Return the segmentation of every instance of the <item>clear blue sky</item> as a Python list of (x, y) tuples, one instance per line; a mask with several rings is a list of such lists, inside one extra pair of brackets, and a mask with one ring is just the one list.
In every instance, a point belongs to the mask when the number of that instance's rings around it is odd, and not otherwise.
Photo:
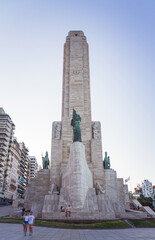
[(102, 127), (103, 152), (107, 151), (111, 158), (112, 168), (116, 170), (119, 177), (126, 178), (130, 175), (132, 188), (143, 179), (149, 179), (155, 185), (155, 72), (155, 0), (85, 0), (79, 1), (55, 0), (0, 0), (0, 105), (11, 117), (16, 126), (15, 135), (19, 141), (24, 141), (28, 147), (31, 155), (35, 155), (41, 164), (41, 154), (51, 150), (51, 140), (52, 122), (61, 119), (61, 106), (63, 58), (63, 45), (69, 30), (83, 30), (89, 44), (90, 66), (92, 111), (93, 120), (101, 121)]

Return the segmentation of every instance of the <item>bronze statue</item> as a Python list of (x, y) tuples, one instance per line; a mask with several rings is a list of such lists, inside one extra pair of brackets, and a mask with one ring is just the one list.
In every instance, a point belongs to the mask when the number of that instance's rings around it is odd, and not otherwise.
[(104, 168), (105, 169), (110, 169), (110, 158), (111, 157), (107, 156), (107, 152), (105, 152), (105, 157), (103, 162)]
[(47, 151), (45, 157), (42, 157), (42, 161), (43, 169), (48, 169), (49, 163), (48, 153)]
[(81, 139), (81, 132), (80, 123), (81, 119), (80, 114), (79, 116), (73, 108), (73, 117), (71, 121), (71, 126), (73, 126), (73, 142), (79, 142), (83, 141)]

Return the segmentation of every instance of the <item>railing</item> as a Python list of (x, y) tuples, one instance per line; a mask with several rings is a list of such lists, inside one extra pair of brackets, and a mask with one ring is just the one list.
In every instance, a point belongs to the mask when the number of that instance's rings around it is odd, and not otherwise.
[(5, 165), (3, 162), (0, 162), (0, 168), (3, 168)]
[(4, 173), (0, 172), (0, 183), (4, 182), (3, 181), (3, 174)]
[(6, 125), (1, 125), (0, 128), (2, 128), (7, 129), (10, 133), (10, 127)]
[(0, 144), (0, 148), (5, 150), (6, 151), (7, 150), (7, 146), (3, 145), (5, 144)]
[(2, 157), (0, 157), (0, 162), (5, 162), (6, 158)]
[(9, 136), (8, 138), (5, 134), (0, 134), (0, 138), (5, 138), (3, 139), (9, 140)]
[(20, 167), (25, 168), (23, 164), (21, 163), (20, 162)]
[(4, 149), (5, 150), (0, 149), (0, 154), (4, 156), (6, 156), (6, 150)]
[(4, 130), (0, 129), (0, 133), (4, 133), (8, 136), (10, 136), (10, 133), (6, 130)]
[(1, 143), (6, 143), (6, 141), (1, 139), (0, 140)]

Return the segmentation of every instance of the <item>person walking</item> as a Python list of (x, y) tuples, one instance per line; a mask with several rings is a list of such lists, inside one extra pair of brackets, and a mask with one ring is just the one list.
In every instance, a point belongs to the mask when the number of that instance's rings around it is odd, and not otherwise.
[(30, 215), (28, 216), (29, 230), (29, 235), (31, 236), (33, 232), (33, 226), (35, 219), (35, 218), (32, 211), (30, 211)]
[(24, 216), (23, 227), (24, 236), (26, 236), (28, 225), (28, 216), (29, 218), (28, 213), (27, 211)]

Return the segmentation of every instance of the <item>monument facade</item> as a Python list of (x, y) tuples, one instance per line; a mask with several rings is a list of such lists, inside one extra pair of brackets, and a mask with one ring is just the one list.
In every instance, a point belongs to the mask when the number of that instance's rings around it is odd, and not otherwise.
[(30, 185), (27, 190), (25, 198), (25, 207), (32, 209), (37, 217), (52, 219), (60, 219), (66, 216), (59, 211), (61, 206), (66, 207), (69, 203), (72, 208), (72, 217), (76, 219), (110, 219), (118, 217), (126, 217), (126, 213), (125, 209), (129, 209), (129, 199), (127, 186), (123, 184), (123, 179), (117, 177), (116, 171), (110, 168), (110, 158), (106, 155), (103, 163), (101, 131), (101, 125), (99, 121), (92, 121), (91, 116), (90, 82), (89, 67), (89, 55), (88, 44), (85, 36), (82, 31), (70, 31), (67, 37), (64, 46), (63, 79), (62, 114), (61, 121), (54, 122), (52, 128), (52, 136), (51, 159), (50, 168), (40, 170), (36, 179), (32, 180)]

